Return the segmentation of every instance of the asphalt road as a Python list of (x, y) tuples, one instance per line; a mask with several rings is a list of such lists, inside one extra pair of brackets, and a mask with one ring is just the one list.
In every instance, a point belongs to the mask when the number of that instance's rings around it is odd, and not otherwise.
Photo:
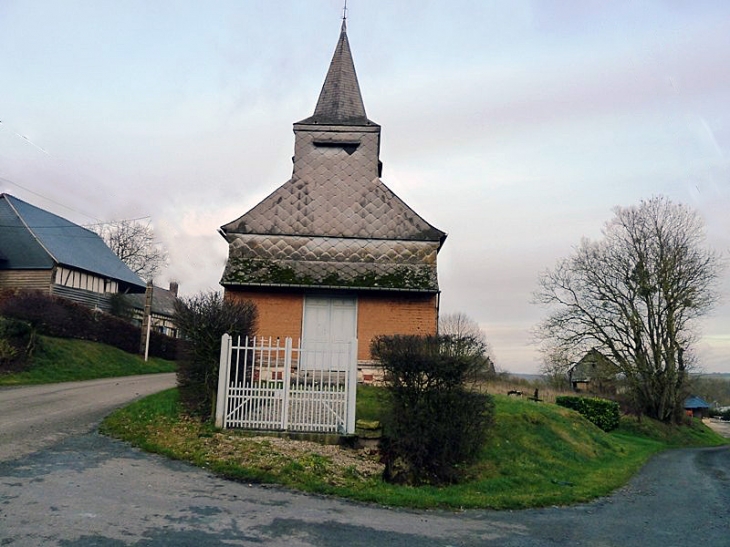
[(141, 397), (175, 386), (175, 373), (134, 376), (87, 381), (17, 387), (0, 387), (0, 461), (8, 461), (55, 444), (67, 437), (92, 431), (105, 416), (115, 409)]
[[(330, 546), (521, 546), (609, 546), (676, 547), (703, 545), (730, 545), (730, 449), (674, 450), (657, 456), (625, 487), (606, 499), (574, 507), (508, 512), (482, 511), (447, 512), (397, 510), (293, 493), (279, 488), (250, 485), (218, 479), (203, 470), (138, 451), (118, 442), (91, 432), (69, 435), (42, 450), (0, 463), (0, 545), (25, 546), (211, 546), (215, 545)], [(5, 400), (8, 391), (0, 391), (0, 400)]]

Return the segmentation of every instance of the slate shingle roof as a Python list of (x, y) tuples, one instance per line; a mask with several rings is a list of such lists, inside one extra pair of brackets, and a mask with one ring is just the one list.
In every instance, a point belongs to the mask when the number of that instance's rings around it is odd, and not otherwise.
[[(175, 302), (179, 299), (172, 291), (159, 287), (153, 285), (152, 292), (152, 304), (151, 309), (152, 313), (172, 318), (175, 312)], [(146, 297), (145, 293), (125, 294), (126, 301), (134, 308), (138, 310), (145, 310), (145, 305)]]
[(339, 39), (313, 115), (298, 123), (305, 124), (363, 125), (371, 123), (367, 118), (361, 93), (347, 36), (345, 20), (343, 21)]
[(364, 183), (359, 177), (348, 177), (344, 174), (323, 169), (317, 179), (291, 179), (240, 218), (222, 227), (223, 232), (280, 235), (412, 240), (419, 241), (441, 241), (445, 234), (431, 225), (417, 214), (377, 178)]
[(56, 264), (80, 270), (115, 280), (143, 290), (146, 284), (115, 255), (98, 235), (61, 217), (27, 203), (8, 194), (0, 194), (0, 249), (6, 258), (2, 265), (2, 269), (51, 269)]

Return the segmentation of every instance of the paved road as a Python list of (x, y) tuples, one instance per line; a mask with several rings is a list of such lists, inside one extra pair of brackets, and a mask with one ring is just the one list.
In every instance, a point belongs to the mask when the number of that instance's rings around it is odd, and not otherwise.
[(24, 457), (0, 463), (0, 545), (25, 546), (211, 546), (215, 545), (330, 546), (459, 546), (496, 545), (508, 547), (563, 545), (669, 547), (730, 544), (730, 449), (675, 450), (658, 455), (624, 488), (607, 498), (582, 506), (513, 512), (475, 511), (457, 512), (396, 510), (289, 492), (279, 488), (255, 486), (218, 479), (205, 471), (144, 453), (92, 432), (69, 436), (52, 446)]
[(92, 431), (105, 416), (115, 409), (135, 399), (175, 386), (175, 373), (133, 376), (89, 381), (6, 388), (0, 386), (0, 461), (8, 461), (52, 445), (69, 436)]

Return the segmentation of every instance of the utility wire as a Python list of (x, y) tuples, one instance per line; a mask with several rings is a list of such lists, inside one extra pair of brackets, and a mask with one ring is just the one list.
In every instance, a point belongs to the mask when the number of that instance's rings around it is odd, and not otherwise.
[[(147, 215), (135, 218), (106, 222), (94, 216), (68, 206), (30, 189), (16, 182), (5, 177), (0, 176), (0, 180), (18, 187), (32, 194), (66, 209), (96, 221), (95, 223), (88, 224), (84, 226), (95, 226), (127, 221), (131, 222), (140, 220), (151, 219), (150, 215)], [(11, 133), (47, 156), (62, 164), (63, 162), (32, 141), (27, 137), (14, 130), (0, 119), (0, 130), (7, 128)]]

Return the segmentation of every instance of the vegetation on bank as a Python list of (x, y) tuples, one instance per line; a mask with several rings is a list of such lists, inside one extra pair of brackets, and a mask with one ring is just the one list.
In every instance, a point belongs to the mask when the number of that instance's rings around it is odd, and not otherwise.
[[(671, 426), (647, 419), (622, 418), (620, 427), (607, 434), (574, 411), (549, 404), (496, 395), (494, 424), (476, 462), (463, 471), (467, 479), (458, 485), (413, 487), (388, 484), (382, 480), (383, 467), (375, 450), (325, 446), (314, 443), (260, 436), (238, 431), (220, 431), (205, 423), (185, 416), (176, 390), (169, 390), (137, 402), (110, 415), (102, 425), (102, 432), (127, 441), (146, 450), (189, 462), (229, 478), (249, 482), (274, 483), (307, 492), (339, 496), (361, 501), (415, 508), (485, 508), (512, 509), (577, 503), (605, 495), (624, 484), (653, 454), (670, 447), (691, 446), (718, 446), (728, 442), (696, 420), (682, 426)], [(358, 391), (358, 419), (379, 419), (381, 390), (365, 386)]]
[[(60, 297), (49, 295), (40, 291), (22, 291), (6, 290), (0, 292), (0, 323), (17, 323), (13, 329), (17, 332), (18, 322), (23, 323), (30, 327), (29, 334), (31, 338), (24, 341), (32, 347), (34, 336), (43, 335), (58, 338), (85, 340), (101, 343), (118, 348), (134, 355), (139, 352), (142, 333), (140, 327), (130, 321), (131, 311), (122, 299), (123, 295), (115, 295), (112, 301), (117, 316), (102, 312)], [(150, 334), (149, 355), (169, 360), (176, 360), (179, 340), (164, 335), (153, 330)], [(21, 367), (23, 363), (13, 362), (18, 360), (0, 350), (0, 370)], [(22, 341), (7, 335), (7, 329), (0, 328), (0, 338), (9, 341), (19, 349), (23, 347)]]
[(0, 385), (12, 385), (52, 383), (153, 373), (175, 372), (176, 368), (175, 362), (157, 358), (150, 358), (146, 363), (141, 356), (129, 353), (107, 345), (89, 341), (38, 336), (35, 342), (30, 362), (22, 371), (0, 374)]

